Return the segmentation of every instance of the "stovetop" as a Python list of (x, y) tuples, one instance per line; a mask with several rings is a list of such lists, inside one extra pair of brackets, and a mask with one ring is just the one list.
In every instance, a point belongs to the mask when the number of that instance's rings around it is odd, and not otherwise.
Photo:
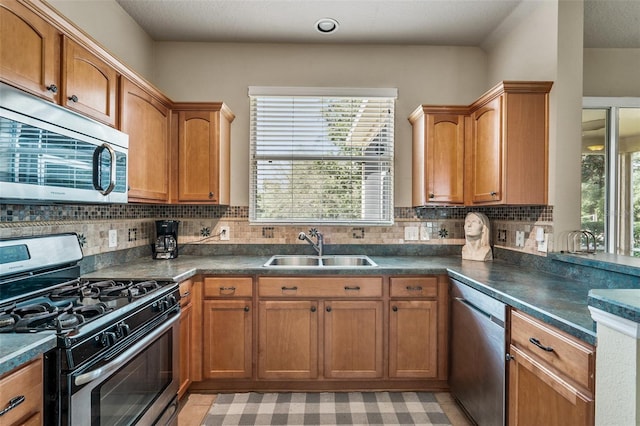
[(126, 312), (122, 309), (167, 286), (173, 282), (143, 281), (119, 281), (111, 280), (93, 281), (81, 279), (75, 279), (52, 287), (35, 295), (30, 295), (20, 300), (0, 305), (0, 333), (16, 332), (20, 333), (47, 330), (52, 330), (62, 333), (77, 333), (80, 328), (93, 321), (98, 320), (113, 312)]

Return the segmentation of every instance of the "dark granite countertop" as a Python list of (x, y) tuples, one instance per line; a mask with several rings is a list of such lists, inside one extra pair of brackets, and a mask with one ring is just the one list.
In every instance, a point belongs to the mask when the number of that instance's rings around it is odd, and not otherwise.
[(0, 375), (12, 370), (24, 364), (56, 346), (56, 341), (55, 332), (44, 331), (46, 332), (30, 333), (4, 334), (0, 334)]
[(589, 291), (588, 298), (588, 304), (603, 311), (640, 324), (640, 290), (636, 289), (594, 289)]
[(84, 275), (88, 278), (144, 278), (181, 281), (198, 274), (227, 275), (232, 274), (255, 275), (295, 275), (308, 274), (321, 275), (438, 274), (446, 273), (464, 283), (509, 305), (521, 310), (590, 344), (596, 344), (595, 326), (588, 309), (587, 298), (591, 285), (534, 270), (530, 270), (501, 261), (485, 262), (463, 261), (457, 256), (370, 256), (379, 267), (347, 268), (308, 268), (288, 267), (270, 268), (262, 266), (270, 256), (182, 256), (172, 260), (160, 260), (144, 259), (124, 265), (103, 269)]

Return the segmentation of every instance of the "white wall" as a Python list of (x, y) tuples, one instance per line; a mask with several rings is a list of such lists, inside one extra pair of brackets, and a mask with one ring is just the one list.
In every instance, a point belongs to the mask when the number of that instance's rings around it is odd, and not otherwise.
[(640, 48), (612, 49), (590, 48), (584, 50), (584, 96), (603, 97), (640, 97)]
[(48, 0), (48, 3), (71, 21), (100, 44), (108, 51), (147, 80), (152, 81), (153, 75), (152, 63), (154, 42), (138, 24), (113, 0), (86, 0), (82, 1), (74, 0)]
[(249, 205), (249, 103), (247, 88), (252, 85), (263, 86), (381, 87), (398, 88), (395, 128), (395, 206), (411, 206), (411, 127), (406, 117), (420, 104), (469, 104), (486, 90), (486, 61), (484, 52), (480, 48), (466, 47), (335, 45), (194, 43), (162, 42), (156, 44), (155, 85), (175, 101), (225, 101), (237, 116), (232, 125), (231, 172), (231, 205)]
[(581, 136), (580, 132), (582, 88), (583, 0), (566, 1), (554, 0), (541, 2), (527, 1), (520, 4), (483, 45), (488, 55), (488, 73), (489, 83), (504, 80), (550, 80), (555, 82), (550, 95), (549, 151), (549, 204), (554, 206), (554, 231), (557, 238), (565, 231), (579, 228), (580, 208), (580, 150)]

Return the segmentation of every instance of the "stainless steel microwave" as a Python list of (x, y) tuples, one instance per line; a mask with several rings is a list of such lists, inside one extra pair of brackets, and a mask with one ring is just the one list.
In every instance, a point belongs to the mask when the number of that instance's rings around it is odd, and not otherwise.
[(0, 82), (0, 202), (15, 201), (39, 201), (105, 203), (126, 203), (128, 183), (128, 135), (108, 126), (4, 84)]

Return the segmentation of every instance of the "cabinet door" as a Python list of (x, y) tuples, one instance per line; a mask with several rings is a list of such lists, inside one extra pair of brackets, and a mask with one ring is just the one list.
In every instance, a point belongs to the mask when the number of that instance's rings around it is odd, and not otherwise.
[(502, 156), (502, 144), (503, 140), (501, 116), (502, 112), (502, 96), (499, 96), (474, 112), (471, 118), (473, 130), (471, 144), (471, 195), (471, 203), (495, 202), (500, 201), (502, 196), (502, 175), (503, 171)]
[(262, 301), (259, 305), (259, 344), (258, 375), (260, 379), (316, 379), (318, 374), (318, 301)]
[(178, 193), (179, 201), (203, 201), (215, 203), (219, 200), (217, 170), (215, 166), (219, 160), (219, 155), (217, 143), (218, 114), (210, 111), (179, 111), (179, 176)]
[(437, 301), (391, 301), (390, 305), (391, 309), (389, 315), (389, 377), (432, 378), (437, 377), (437, 357), (438, 353), (437, 342)]
[(568, 383), (545, 366), (512, 345), (509, 352), (513, 357), (509, 364), (509, 392), (508, 396), (509, 416), (509, 425), (514, 426), (540, 425), (555, 426), (574, 425), (594, 425), (594, 403), (593, 399)]
[(444, 115), (428, 114), (426, 118), (426, 152), (427, 202), (443, 204), (464, 204), (464, 146), (465, 142), (464, 115)]
[(324, 305), (324, 376), (331, 378), (378, 378), (383, 376), (383, 340), (382, 323), (383, 301), (326, 301)]
[(185, 393), (191, 383), (191, 374), (190, 376), (191, 362), (192, 344), (191, 333), (193, 321), (193, 307), (192, 303), (189, 303), (181, 308), (180, 321), (180, 361), (178, 397), (181, 398)]
[(169, 137), (170, 111), (168, 107), (147, 92), (123, 77), (120, 94), (121, 101), (120, 118), (120, 129), (129, 135), (129, 188), (128, 196), (130, 201), (145, 202), (167, 202), (169, 195)]
[(0, 80), (49, 100), (56, 101), (60, 86), (60, 35), (56, 29), (23, 5), (14, 0), (0, 0)]
[(252, 325), (251, 300), (246, 300), (206, 300), (203, 304), (203, 333), (204, 337), (203, 374), (204, 378), (252, 378)]
[(69, 39), (65, 37), (64, 44), (63, 79), (62, 104), (69, 108), (115, 127), (117, 118), (116, 98), (117, 94), (118, 75), (117, 71), (86, 49)]

